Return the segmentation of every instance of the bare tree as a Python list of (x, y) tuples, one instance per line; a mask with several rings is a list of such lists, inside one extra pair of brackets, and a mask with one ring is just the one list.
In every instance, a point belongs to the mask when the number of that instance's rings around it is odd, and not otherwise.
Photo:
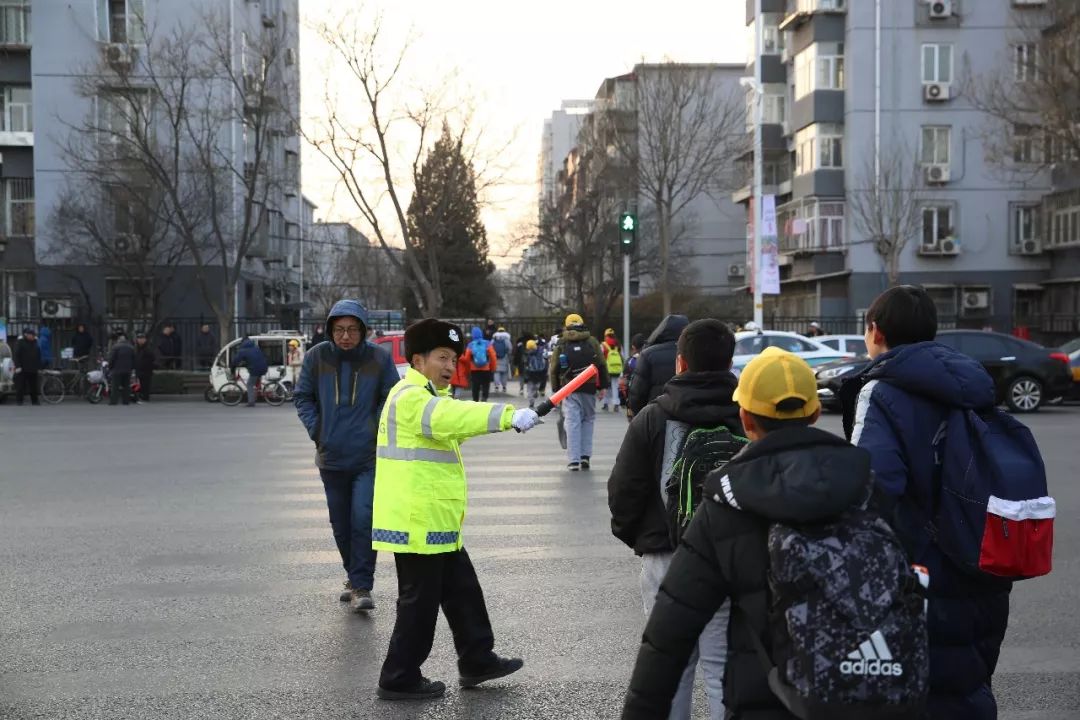
[(404, 281), (382, 249), (358, 233), (353, 242), (344, 241), (316, 225), (308, 239), (306, 255), (305, 282), (309, 300), (317, 317), (326, 314), (335, 302), (343, 297), (362, 297), (371, 309), (392, 309), (402, 306)]
[[(439, 315), (443, 305), (437, 247), (424, 248), (411, 230), (407, 217), (408, 201), (419, 183), (423, 162), (449, 117), (456, 141), (476, 172), (478, 193), (482, 193), (499, 180), (498, 163), (479, 157), (483, 131), (474, 126), (470, 103), (449, 97), (452, 84), (449, 80), (427, 90), (412, 89), (406, 68), (412, 47), (412, 39), (397, 44), (388, 38), (381, 14), (371, 18), (353, 10), (334, 23), (323, 23), (315, 29), (342, 71), (334, 76), (345, 83), (340, 92), (333, 91), (329, 80), (324, 94), (325, 114), (313, 121), (306, 139), (332, 167), (346, 193), (363, 218), (391, 263), (405, 278), (418, 308), (426, 315)], [(360, 102), (362, 121), (353, 120), (345, 109)], [(393, 217), (385, 222), (383, 212)]]
[(160, 301), (176, 280), (177, 268), (190, 257), (183, 242), (169, 230), (168, 223), (156, 219), (169, 214), (159, 194), (147, 186), (133, 196), (125, 187), (77, 184), (69, 181), (49, 221), (49, 233), (55, 241), (46, 249), (45, 258), (59, 266), (58, 270), (81, 289), (92, 313), (89, 301), (90, 295), (75, 268), (90, 266), (104, 268), (109, 275), (120, 281), (131, 298), (126, 308), (126, 316), (121, 318), (131, 325), (140, 320), (152, 328), (167, 310)]
[(1013, 10), (1013, 38), (1002, 61), (990, 67), (975, 69), (966, 64), (963, 81), (965, 95), (987, 118), (981, 130), (984, 150), (988, 161), (1001, 172), (1022, 180), (1030, 180), (1060, 164), (1080, 162), (1080, 125), (1076, 121), (1080, 108), (1080, 52), (1075, 36), (1080, 28), (1080, 4), (1075, 0), (1048, 0), (1042, 7)]
[(718, 199), (736, 189), (735, 160), (746, 146), (744, 96), (735, 88), (725, 89), (716, 65), (687, 65), (667, 62), (653, 65), (641, 64), (634, 68), (635, 92), (633, 109), (605, 113), (609, 123), (619, 123), (626, 112), (634, 115), (636, 132), (604, 130), (616, 149), (634, 168), (638, 192), (655, 208), (659, 241), (659, 283), (665, 315), (671, 312), (672, 249), (677, 217), (696, 199), (705, 196)]
[(219, 323), (222, 343), (231, 338), (232, 323), (237, 314), (236, 291), (249, 256), (264, 254), (272, 243), (271, 228), (281, 218), (279, 201), (286, 178), (272, 157), (281, 147), (281, 139), (293, 132), (285, 109), (290, 95), (296, 92), (283, 69), (286, 45), (284, 22), (243, 35), (246, 45), (237, 49), (227, 17), (207, 3), (194, 24), (177, 23), (166, 32), (147, 26), (143, 45), (106, 46), (100, 61), (78, 72), (77, 90), (92, 103), (93, 110), (82, 123), (68, 125), (69, 134), (63, 146), (68, 169), (79, 179), (135, 197), (150, 186), (161, 200), (146, 206), (154, 222), (168, 229), (183, 246), (185, 260), (193, 266), (200, 290)]
[(902, 254), (910, 240), (917, 235), (921, 227), (922, 215), (921, 206), (928, 198), (921, 185), (922, 180), (920, 169), (911, 150), (903, 142), (889, 145), (876, 168), (873, 156), (868, 155), (861, 169), (857, 187), (848, 190), (848, 208), (855, 227), (880, 257), (890, 285), (895, 285), (899, 277)]

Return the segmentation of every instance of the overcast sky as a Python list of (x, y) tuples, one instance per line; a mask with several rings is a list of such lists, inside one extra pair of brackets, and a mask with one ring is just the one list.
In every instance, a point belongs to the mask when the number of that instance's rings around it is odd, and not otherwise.
[[(411, 71), (415, 82), (437, 82), (452, 67), (482, 106), (478, 109), (493, 144), (513, 141), (502, 157), (512, 171), (484, 213), (493, 259), (499, 265), (507, 265), (514, 259), (506, 241), (515, 224), (526, 218), (535, 218), (537, 193), (536, 178), (543, 120), (566, 99), (592, 98), (604, 78), (627, 72), (636, 61), (669, 59), (686, 62), (740, 62), (744, 61), (745, 4), (743, 0), (667, 0), (663, 2), (592, 0), (552, 0), (515, 2), (511, 0), (401, 0), (380, 2), (372, 0), (365, 4), (367, 10), (381, 9), (388, 24), (399, 30), (410, 26), (415, 35)], [(319, 206), (316, 218), (354, 221), (362, 231), (368, 232), (350, 201), (334, 193), (334, 178), (311, 150), (305, 153), (303, 192)], [(305, 116), (319, 113), (328, 57), (314, 31), (302, 29), (301, 53)], [(336, 17), (349, 2), (338, 0), (304, 0), (302, 21), (309, 23)]]

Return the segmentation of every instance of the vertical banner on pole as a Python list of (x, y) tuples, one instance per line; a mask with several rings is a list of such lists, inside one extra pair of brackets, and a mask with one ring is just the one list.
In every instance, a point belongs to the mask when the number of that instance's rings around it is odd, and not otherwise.
[(755, 230), (754, 225), (756, 216), (754, 199), (750, 197), (748, 208), (747, 245), (746, 273), (748, 285), (747, 286), (751, 295), (753, 294), (757, 277), (755, 245)]
[(776, 211), (774, 195), (763, 195), (762, 204), (762, 245), (761, 254), (762, 264), (761, 271), (762, 292), (765, 294), (780, 295), (779, 252)]

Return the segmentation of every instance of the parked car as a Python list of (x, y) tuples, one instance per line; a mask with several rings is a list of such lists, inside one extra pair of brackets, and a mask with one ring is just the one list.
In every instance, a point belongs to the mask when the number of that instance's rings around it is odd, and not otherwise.
[(1071, 400), (1080, 400), (1080, 347), (1069, 355), (1069, 363), (1073, 382), (1071, 387), (1065, 398)]
[[(1035, 412), (1045, 403), (1066, 395), (1073, 390), (1074, 374), (1070, 370), (1070, 357), (1059, 351), (1008, 335), (993, 332), (956, 330), (939, 332), (938, 341), (979, 361), (995, 381), (998, 404), (1004, 404), (1013, 412)], [(838, 409), (839, 402), (837, 398), (840, 385), (847, 379), (863, 371), (870, 362), (869, 357), (835, 362), (820, 367), (817, 371), (819, 397), (826, 409)]]
[(405, 354), (404, 335), (404, 331), (389, 331), (372, 338), (372, 342), (383, 347), (391, 353), (400, 377), (403, 378), (410, 366)]
[(776, 331), (748, 331), (735, 334), (736, 342), (733, 361), (733, 370), (737, 373), (752, 359), (767, 347), (778, 347), (802, 357), (812, 366), (828, 362), (844, 356), (842, 352), (795, 333)]
[(865, 339), (862, 335), (828, 335), (811, 338), (815, 341), (843, 354), (855, 357), (865, 355), (867, 351)]

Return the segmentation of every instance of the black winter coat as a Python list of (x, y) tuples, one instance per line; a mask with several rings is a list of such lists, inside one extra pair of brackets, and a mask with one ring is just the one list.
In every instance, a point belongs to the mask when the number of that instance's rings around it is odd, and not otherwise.
[(126, 341), (118, 341), (113, 347), (108, 360), (110, 372), (115, 376), (116, 373), (123, 373), (130, 374), (135, 368), (136, 353), (134, 347)]
[(611, 524), (612, 533), (639, 555), (647, 553), (672, 552), (667, 515), (660, 493), (660, 481), (669, 420), (683, 422), (695, 427), (713, 427), (724, 425), (734, 434), (743, 435), (737, 406), (731, 398), (738, 381), (730, 372), (688, 373), (674, 376), (666, 385), (665, 392), (634, 417), (624, 438), (608, 483), (608, 502), (612, 517)]
[(677, 353), (677, 341), (683, 330), (690, 323), (685, 315), (668, 315), (661, 322), (647, 340), (646, 347), (640, 354), (636, 364), (628, 395), (628, 407), (632, 414), (637, 414), (650, 402), (663, 393), (665, 385), (675, 374), (675, 360)]
[(150, 374), (154, 371), (157, 359), (156, 352), (147, 344), (135, 347), (135, 370), (140, 375), (146, 375)]
[[(767, 675), (752, 643), (749, 626), (756, 628), (765, 647), (772, 647), (769, 612), (767, 531), (771, 522), (821, 522), (835, 517), (866, 500), (872, 488), (869, 454), (826, 432), (802, 426), (778, 431), (749, 446), (726, 466), (710, 475), (706, 482), (706, 499), (689, 525), (656, 598), (656, 604), (646, 626), (622, 714), (623, 720), (664, 718), (702, 630), (727, 598), (733, 604), (724, 692), (728, 720), (795, 720), (768, 687)], [(725, 496), (724, 478), (741, 511), (716, 500)]]
[(89, 332), (84, 331), (82, 332), (77, 332), (73, 335), (71, 347), (75, 358), (85, 357), (90, 355), (94, 343), (93, 338)]
[(196, 337), (196, 352), (197, 358), (205, 360), (212, 360), (218, 351), (218, 346), (217, 341), (213, 333), (204, 333), (200, 332)]
[(13, 357), (13, 363), (15, 368), (19, 368), (24, 372), (38, 372), (42, 366), (42, 361), (40, 348), (36, 340), (28, 340), (24, 337), (20, 337), (15, 346)]
[(178, 333), (174, 332), (169, 335), (162, 335), (158, 344), (158, 352), (165, 358), (177, 358), (181, 357), (182, 351), (182, 342)]

